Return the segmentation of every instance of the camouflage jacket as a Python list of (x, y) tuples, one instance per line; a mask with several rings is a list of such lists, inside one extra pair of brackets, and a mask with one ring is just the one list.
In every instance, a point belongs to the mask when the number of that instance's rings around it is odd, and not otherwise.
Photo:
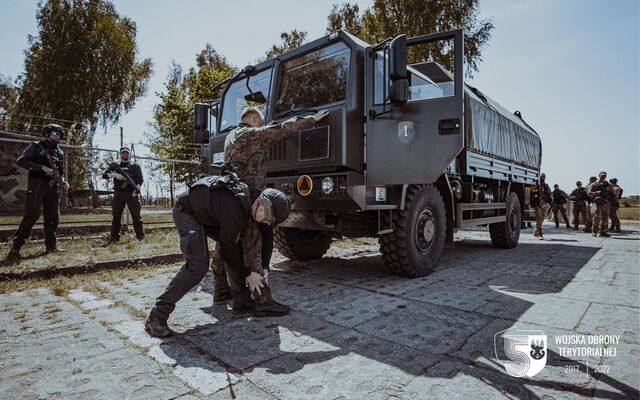
[(229, 163), (233, 168), (235, 173), (248, 185), (250, 189), (260, 191), (264, 189), (267, 170), (268, 149), (279, 140), (284, 139), (298, 131), (312, 127), (314, 123), (312, 116), (306, 117), (294, 117), (283, 122), (255, 128), (243, 122), (226, 137), (224, 151), (225, 163)]
[(603, 204), (607, 202), (611, 203), (615, 199), (616, 195), (613, 189), (613, 186), (608, 182), (601, 182), (597, 181), (589, 186), (588, 192), (591, 200), (597, 204)]
[(555, 205), (561, 205), (566, 203), (568, 198), (567, 193), (560, 189), (556, 189), (558, 190), (553, 190), (551, 194), (552, 198), (552, 204)]
[(573, 203), (575, 205), (584, 205), (585, 201), (589, 200), (588, 199), (587, 193), (585, 188), (581, 187), (582, 188), (577, 188), (572, 191), (569, 197), (569, 198)]

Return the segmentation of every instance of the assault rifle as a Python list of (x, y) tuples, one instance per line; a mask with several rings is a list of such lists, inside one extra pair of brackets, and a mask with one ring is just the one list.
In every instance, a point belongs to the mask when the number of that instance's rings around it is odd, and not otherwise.
[(49, 166), (53, 171), (52, 179), (50, 181), (48, 186), (52, 187), (58, 183), (62, 188), (64, 181), (59, 171), (59, 167), (51, 155), (50, 150), (44, 150), (42, 153), (45, 157)]
[(139, 194), (140, 192), (136, 184), (127, 172), (122, 169), (119, 164), (115, 163), (110, 164), (110, 169), (118, 173), (124, 177), (125, 181), (121, 187), (125, 188), (129, 185), (134, 188), (134, 193), (135, 193)]

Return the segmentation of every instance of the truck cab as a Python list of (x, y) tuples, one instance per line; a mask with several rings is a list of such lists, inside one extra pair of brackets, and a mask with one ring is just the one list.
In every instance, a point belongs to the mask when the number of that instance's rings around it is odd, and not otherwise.
[[(322, 109), (329, 110), (329, 116), (313, 126), (274, 144), (269, 151), (267, 186), (284, 191), (292, 200), (292, 215), (275, 229), (275, 243), (281, 253), (292, 259), (305, 260), (321, 258), (328, 249), (333, 237), (379, 236), (383, 258), (388, 266), (401, 275), (413, 277), (427, 274), (433, 270), (446, 244), (452, 246), (455, 229), (488, 225), (494, 245), (504, 248), (516, 247), (522, 222), (530, 208), (528, 201), (529, 188), (538, 181), (540, 162), (540, 141), (534, 130), (519, 116), (510, 113), (464, 82), (463, 31), (456, 30), (411, 38), (402, 35), (372, 46), (344, 31), (334, 32), (275, 58), (244, 69), (227, 82), (220, 100), (195, 106), (195, 140), (202, 144), (203, 171), (214, 174), (224, 160), (224, 138), (238, 125), (242, 110), (249, 105), (259, 107), (268, 123), (276, 123), (297, 115), (310, 115)], [(453, 73), (432, 60), (408, 64), (408, 54), (412, 46), (446, 41), (453, 50)]]

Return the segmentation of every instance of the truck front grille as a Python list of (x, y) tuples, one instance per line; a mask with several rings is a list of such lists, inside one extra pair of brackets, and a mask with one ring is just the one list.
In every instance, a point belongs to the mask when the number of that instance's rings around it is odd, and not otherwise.
[(286, 139), (282, 139), (274, 144), (268, 151), (268, 161), (285, 160), (287, 156), (286, 153)]

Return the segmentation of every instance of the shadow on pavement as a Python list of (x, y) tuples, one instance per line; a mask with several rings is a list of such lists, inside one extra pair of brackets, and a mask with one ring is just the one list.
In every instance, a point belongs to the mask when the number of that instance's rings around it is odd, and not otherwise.
[[(473, 378), (472, 386), (480, 398), (501, 393), (520, 398), (542, 398), (533, 388), (552, 393), (562, 392), (579, 396), (618, 399), (639, 395), (637, 389), (604, 374), (596, 374), (593, 367), (598, 360), (585, 363), (562, 358), (553, 346), (549, 346), (546, 368), (535, 378), (512, 378), (496, 360), (493, 335), (517, 324), (519, 328), (547, 328), (550, 339), (554, 334), (571, 333), (574, 327), (569, 314), (566, 328), (557, 307), (544, 305), (550, 294), (561, 292), (587, 264), (600, 248), (551, 243), (522, 243), (513, 250), (497, 250), (485, 241), (468, 240), (456, 243), (456, 248), (445, 252), (437, 269), (430, 276), (410, 280), (393, 275), (385, 268), (379, 255), (355, 257), (351, 259), (329, 258), (304, 263), (287, 261), (276, 264), (272, 282), (275, 299), (293, 306), (291, 315), (280, 318), (233, 318), (226, 307), (213, 307), (212, 311), (218, 322), (194, 327), (161, 344), (162, 350), (182, 367), (202, 367), (193, 353), (193, 349), (232, 372), (245, 374), (252, 383), (284, 397), (325, 397), (363, 390), (379, 390), (389, 395), (389, 385), (394, 385), (398, 397), (444, 396), (449, 390), (461, 388), (447, 387), (447, 380)], [(596, 381), (562, 375), (567, 363), (577, 366)], [(602, 382), (615, 390), (596, 389), (595, 381)]]

